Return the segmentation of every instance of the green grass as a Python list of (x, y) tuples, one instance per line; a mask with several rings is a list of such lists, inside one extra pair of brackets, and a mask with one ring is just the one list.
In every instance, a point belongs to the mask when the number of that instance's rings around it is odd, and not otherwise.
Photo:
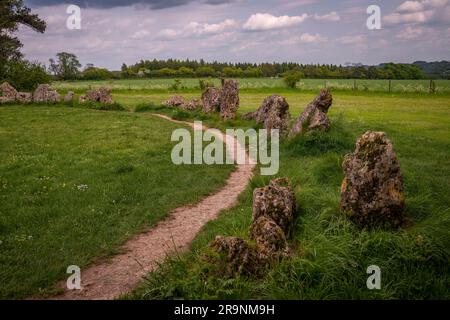
[[(295, 185), (298, 209), (294, 239), (291, 243), (295, 248), (294, 256), (268, 269), (262, 277), (225, 278), (216, 268), (205, 261), (207, 244), (218, 234), (246, 237), (251, 219), (253, 188), (267, 184), (271, 177), (255, 176), (236, 207), (222, 213), (218, 219), (207, 224), (193, 242), (191, 252), (169, 257), (159, 270), (152, 272), (137, 290), (125, 298), (146, 299), (381, 299), (450, 299), (450, 115), (450, 100), (445, 97), (412, 95), (362, 94), (357, 95), (336, 93), (330, 115), (333, 126), (329, 134), (319, 134), (283, 142), (281, 147), (279, 176), (287, 176)], [(361, 230), (351, 223), (339, 210), (339, 191), (343, 175), (341, 167), (343, 156), (354, 149), (356, 138), (367, 130), (385, 130), (394, 145), (404, 175), (406, 198), (406, 216), (412, 222), (398, 231)], [(382, 273), (382, 289), (373, 291), (366, 288), (366, 268), (371, 264), (379, 265)], [(288, 93), (287, 97), (293, 114), (297, 115), (312, 98), (313, 94)], [(264, 93), (241, 94), (242, 112), (255, 109), (262, 100)]]
[(180, 126), (147, 114), (110, 111), (98, 111), (81, 108), (70, 108), (64, 105), (49, 106), (39, 105), (23, 106), (0, 106), (0, 298), (21, 298), (52, 293), (56, 282), (67, 277), (66, 268), (72, 264), (84, 267), (100, 258), (116, 253), (121, 244), (135, 234), (153, 225), (172, 209), (196, 201), (222, 186), (233, 166), (174, 166), (170, 158), (170, 153), (174, 144), (170, 140), (171, 132)]
[[(117, 92), (120, 91), (130, 92), (135, 90), (146, 91), (168, 90), (174, 83), (175, 79), (121, 79), (119, 80), (87, 81), (76, 81), (54, 82), (53, 85), (56, 89), (64, 91), (73, 90), (71, 91), (79, 92), (94, 88), (105, 86), (110, 87)], [(389, 92), (389, 80), (364, 80), (342, 79), (302, 79), (297, 85), (298, 89), (304, 91), (316, 91), (325, 86), (329, 87), (335, 90), (346, 91), (352, 91)], [(391, 92), (404, 93), (429, 93), (429, 80), (391, 80)], [(244, 78), (238, 79), (241, 89), (275, 89), (284, 88), (285, 86), (282, 78)], [(199, 79), (195, 78), (182, 78), (181, 85), (186, 90), (199, 89)], [(438, 93), (450, 93), (450, 80), (435, 80), (436, 88)], [(216, 86), (220, 86), (220, 79), (210, 79)]]

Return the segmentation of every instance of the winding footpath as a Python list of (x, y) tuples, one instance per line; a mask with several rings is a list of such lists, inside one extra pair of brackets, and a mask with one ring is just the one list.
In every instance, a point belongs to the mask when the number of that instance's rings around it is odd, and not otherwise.
[[(123, 245), (123, 253), (115, 256), (106, 262), (95, 264), (81, 271), (81, 290), (69, 290), (65, 288), (65, 283), (60, 284), (65, 289), (63, 293), (49, 299), (72, 300), (96, 300), (113, 299), (129, 292), (151, 271), (155, 269), (159, 263), (163, 262), (167, 254), (189, 250), (189, 244), (207, 222), (216, 218), (220, 211), (231, 207), (236, 204), (239, 194), (245, 190), (247, 184), (251, 178), (254, 165), (250, 161), (246, 161), (247, 164), (236, 165), (236, 170), (231, 173), (223, 188), (192, 206), (186, 206), (175, 209), (164, 219), (151, 229), (132, 238)], [(217, 137), (226, 143), (229, 151), (238, 148), (245, 150), (234, 137), (227, 139), (225, 134), (217, 133)], [(174, 120), (164, 115), (154, 114), (152, 115), (183, 125), (188, 125), (196, 129), (193, 123)], [(230, 152), (235, 158), (237, 152)], [(202, 131), (208, 128), (203, 126)]]

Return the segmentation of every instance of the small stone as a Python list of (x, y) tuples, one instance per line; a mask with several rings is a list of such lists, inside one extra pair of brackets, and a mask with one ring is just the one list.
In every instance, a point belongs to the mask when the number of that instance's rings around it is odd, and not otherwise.
[(192, 100), (188, 102), (188, 104), (183, 108), (186, 110), (191, 111), (198, 110), (202, 109), (202, 104), (201, 100), (197, 99), (192, 99)]
[(178, 107), (183, 108), (185, 104), (185, 102), (182, 96), (176, 95), (175, 95), (170, 98), (162, 103), (163, 105), (171, 107)]
[(342, 165), (344, 173), (344, 178), (341, 187), (341, 199), (340, 204), (342, 211), (348, 215), (350, 219), (360, 226), (369, 228), (376, 226), (397, 228), (403, 221), (404, 217), (405, 197), (403, 189), (403, 178), (398, 160), (392, 144), (384, 132), (368, 131), (357, 139), (355, 151), (351, 154), (346, 155)]
[(32, 101), (32, 93), (26, 92), (18, 92), (17, 97), (17, 101), (19, 101), (21, 103), (31, 103)]
[(287, 254), (287, 244), (286, 237), (281, 227), (276, 224), (273, 220), (265, 216), (259, 216), (252, 224), (250, 228), (250, 238), (256, 242), (257, 248), (258, 258), (262, 261), (268, 261), (288, 255)]
[(64, 100), (64, 102), (69, 102), (73, 101), (74, 97), (74, 92), (70, 91), (65, 95)]

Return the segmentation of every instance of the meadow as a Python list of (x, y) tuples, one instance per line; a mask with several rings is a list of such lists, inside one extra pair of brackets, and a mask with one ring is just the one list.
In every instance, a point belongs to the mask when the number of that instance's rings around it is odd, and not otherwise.
[[(265, 185), (272, 177), (255, 176), (235, 207), (222, 213), (218, 219), (207, 224), (192, 243), (190, 252), (171, 256), (132, 293), (124, 298), (145, 299), (219, 299), (278, 299), (429, 298), (450, 299), (450, 135), (450, 96), (444, 92), (433, 95), (417, 92), (388, 92), (336, 90), (333, 95), (334, 101), (329, 113), (333, 129), (327, 134), (318, 134), (281, 142), (279, 176), (286, 176), (294, 183), (298, 210), (292, 244), (295, 249), (293, 257), (273, 266), (260, 277), (224, 278), (219, 269), (206, 262), (207, 244), (218, 234), (246, 237), (251, 218), (253, 188)], [(76, 264), (82, 267), (114, 254), (125, 240), (159, 221), (173, 208), (195, 201), (221, 187), (233, 166), (174, 166), (170, 160), (170, 134), (178, 125), (150, 116), (152, 111), (187, 120), (201, 119), (210, 127), (256, 127), (254, 122), (240, 120), (221, 122), (218, 117), (161, 108), (159, 104), (176, 92), (168, 89), (172, 80), (121, 80), (112, 82), (80, 82), (54, 83), (54, 87), (63, 92), (70, 90), (81, 92), (90, 87), (112, 84), (114, 100), (122, 104), (127, 111), (97, 111), (60, 105), (0, 106), (0, 113), (0, 284), (0, 298), (18, 298), (52, 293), (56, 282), (65, 278), (67, 265)], [(339, 188), (343, 177), (341, 163), (344, 155), (354, 149), (356, 138), (367, 130), (385, 131), (393, 143), (405, 177), (408, 224), (396, 231), (360, 230), (339, 212)], [(256, 109), (267, 95), (278, 93), (286, 97), (293, 117), (297, 116), (314, 97), (318, 90), (286, 89), (276, 84), (272, 87), (245, 87), (241, 90), (239, 115)], [(380, 265), (382, 272), (382, 289), (374, 291), (366, 289), (366, 267), (372, 264)], [(198, 79), (184, 79), (193, 86), (176, 91), (186, 98), (199, 97)], [(267, 81), (271, 83), (280, 79), (243, 79), (239, 81)], [(142, 112), (133, 112), (138, 106)]]
[[(71, 90), (77, 92), (91, 88), (97, 88), (103, 86), (107, 86), (112, 88), (117, 91), (128, 90), (169, 90), (174, 84), (176, 79), (123, 79), (119, 80), (89, 81), (57, 82), (54, 83), (54, 87), (59, 90)], [(389, 80), (320, 79), (302, 79), (297, 85), (297, 89), (309, 91), (315, 91), (319, 90), (323, 87), (328, 87), (334, 90), (351, 91), (389, 92), (389, 84)], [(425, 93), (429, 92), (430, 80), (391, 80), (391, 86), (390, 91), (398, 93)], [(279, 89), (285, 87), (282, 78), (242, 78), (238, 79), (241, 89)], [(184, 90), (199, 89), (199, 80), (207, 80), (217, 86), (220, 85), (220, 80), (207, 78), (203, 79), (191, 78), (180, 78), (180, 87), (175, 91)], [(437, 93), (450, 93), (450, 80), (435, 80), (436, 90)]]

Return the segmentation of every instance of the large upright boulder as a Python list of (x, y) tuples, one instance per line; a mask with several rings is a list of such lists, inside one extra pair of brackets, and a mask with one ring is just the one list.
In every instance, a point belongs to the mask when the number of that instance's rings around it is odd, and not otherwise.
[(0, 103), (14, 102), (17, 98), (18, 93), (16, 89), (7, 82), (5, 82), (0, 85)]
[(318, 96), (310, 103), (295, 121), (290, 133), (291, 137), (295, 136), (299, 134), (303, 134), (307, 132), (312, 130), (327, 131), (331, 128), (331, 124), (326, 114), (328, 110), (332, 104), (332, 95), (328, 89), (322, 89)]
[(95, 102), (103, 104), (111, 104), (113, 103), (112, 94), (112, 89), (110, 88), (102, 87), (100, 88), (95, 90), (91, 90), (87, 92), (86, 92), (85, 96), (80, 97), (80, 102), (84, 102), (84, 101), (88, 100), (92, 102)]
[(253, 193), (253, 221), (257, 221), (259, 217), (264, 216), (273, 220), (282, 230), (288, 239), (292, 233), (294, 217), (296, 209), (296, 202), (293, 188), (287, 178), (278, 178), (271, 181), (267, 186), (260, 188), (256, 188)]
[(54, 103), (59, 102), (61, 101), (61, 97), (56, 90), (52, 89), (48, 84), (40, 84), (34, 92), (33, 95), (33, 100), (34, 102), (43, 103)]
[(203, 107), (203, 112), (208, 113), (219, 112), (220, 110), (221, 98), (221, 90), (217, 88), (213, 87), (207, 87), (203, 93), (201, 98)]
[(266, 98), (265, 98), (258, 110), (248, 113), (244, 115), (244, 119), (254, 119), (258, 123), (262, 123), (267, 130), (275, 129), (279, 129), (281, 134), (288, 132), (290, 118), (289, 105), (284, 97), (277, 95), (272, 95)]
[(223, 82), (220, 99), (220, 114), (222, 119), (225, 120), (236, 119), (236, 112), (239, 107), (239, 94), (238, 83), (236, 80), (228, 79), (227, 80), (223, 80)]
[(355, 152), (345, 156), (343, 163), (344, 178), (341, 187), (341, 199), (340, 204), (342, 211), (348, 215), (350, 219), (360, 226), (369, 228), (374, 226), (389, 227), (397, 227), (402, 223), (405, 204), (405, 198), (403, 188), (403, 179), (398, 160), (392, 144), (384, 132), (368, 131), (357, 139)]

